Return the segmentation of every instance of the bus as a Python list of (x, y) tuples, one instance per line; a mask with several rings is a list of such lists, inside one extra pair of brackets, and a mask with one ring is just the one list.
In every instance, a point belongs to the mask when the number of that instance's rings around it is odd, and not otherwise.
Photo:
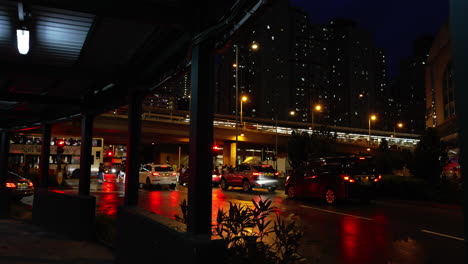
[[(17, 171), (21, 167), (23, 171), (38, 170), (41, 150), (41, 137), (29, 136), (20, 135), (22, 136), (13, 136), (10, 141), (8, 164), (12, 170)], [(79, 174), (80, 162), (81, 140), (79, 139), (59, 137), (51, 138), (51, 144), (49, 160), (49, 169), (51, 173), (55, 173), (57, 166), (57, 147), (56, 145), (58, 140), (64, 140), (65, 142), (64, 150), (61, 156), (62, 161), (66, 168), (65, 172), (67, 177), (78, 178)], [(102, 163), (104, 159), (104, 142), (103, 138), (92, 138), (92, 154), (91, 175), (97, 175), (100, 163)]]

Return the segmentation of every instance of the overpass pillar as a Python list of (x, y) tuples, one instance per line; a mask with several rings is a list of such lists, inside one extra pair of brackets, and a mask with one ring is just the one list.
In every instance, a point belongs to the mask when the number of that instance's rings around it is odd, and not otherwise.
[(51, 128), (51, 124), (45, 123), (43, 123), (42, 128), (42, 142), (40, 158), (40, 162), (39, 166), (40, 170), (39, 179), (39, 187), (47, 190), (47, 189), (49, 185), (49, 162), (50, 150)]
[(81, 124), (81, 132), (80, 163), (79, 186), (79, 195), (90, 195), (90, 181), (91, 173), (92, 153), (92, 138), (93, 124), (94, 116), (89, 114), (83, 114)]
[(238, 155), (237, 149), (238, 147), (236, 142), (232, 142), (230, 145), (230, 165), (234, 166), (233, 167), (237, 166), (237, 159), (236, 155)]
[(233, 156), (232, 145), (233, 143), (230, 141), (225, 141), (223, 145), (223, 165), (230, 165), (234, 166), (235, 164), (235, 153)]
[(8, 168), (9, 144), (10, 146), (10, 133), (5, 131), (2, 131), (1, 137), (0, 148), (0, 179), (5, 177), (7, 176)]
[[(211, 237), (211, 223), (212, 195), (211, 178), (205, 175), (211, 175), (213, 167), (212, 147), (213, 141), (213, 116), (214, 108), (213, 104), (215, 87), (214, 86), (214, 42), (212, 38), (208, 38), (193, 46), (192, 50), (191, 79), (190, 133), (190, 149), (189, 153), (190, 175), (194, 176), (189, 178), (188, 195), (188, 214), (187, 231), (193, 235), (201, 236), (207, 238)], [(210, 10), (209, 6), (204, 6), (203, 12)], [(204, 16), (211, 17), (208, 12)], [(213, 1), (205, 1), (209, 3)]]
[(130, 99), (128, 117), (128, 125), (127, 148), (126, 170), (125, 193), (124, 204), (127, 206), (137, 206), (138, 202), (139, 174), (139, 159), (141, 144), (142, 107), (143, 95), (137, 92), (137, 93), (130, 95)]

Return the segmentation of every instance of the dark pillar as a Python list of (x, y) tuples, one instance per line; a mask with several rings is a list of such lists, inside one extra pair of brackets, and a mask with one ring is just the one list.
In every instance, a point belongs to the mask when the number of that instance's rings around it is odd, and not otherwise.
[(10, 137), (10, 133), (5, 131), (2, 131), (1, 137), (0, 148), (0, 179), (6, 177), (8, 170), (8, 157), (9, 153)]
[(128, 130), (127, 149), (126, 170), (125, 193), (125, 206), (136, 206), (138, 202), (139, 174), (139, 159), (141, 143), (141, 135), (142, 113), (142, 103), (143, 95), (137, 93), (130, 96), (130, 100), (128, 116)]
[(210, 174), (213, 168), (211, 151), (213, 142), (213, 115), (214, 81), (213, 77), (214, 59), (214, 46), (212, 40), (206, 40), (193, 47), (192, 51), (191, 82), (190, 137), (190, 154), (189, 158), (190, 174), (195, 177), (190, 177), (188, 191), (188, 216), (187, 231), (195, 235), (211, 236), (211, 230), (212, 191)]
[(92, 156), (92, 140), (93, 124), (94, 116), (89, 114), (85, 114), (82, 116), (81, 127), (81, 140), (80, 159), (79, 194), (82, 195), (90, 195), (90, 183)]
[[(465, 15), (468, 13), (468, 2), (465, 0), (452, 0), (451, 3), (450, 18), (453, 68), (454, 72), (454, 83), (456, 106), (456, 112), (459, 131), (458, 139), (460, 146), (460, 154), (459, 161), (460, 161), (463, 185), (465, 190), (464, 192), (464, 222), (465, 242), (468, 237), (468, 191), (466, 191), (466, 186), (468, 186), (468, 181), (466, 173), (466, 168), (468, 168), (468, 107), (464, 107), (465, 99), (468, 98), (468, 70), (468, 22)], [(466, 256), (468, 256), (468, 243), (465, 243)]]
[(43, 123), (42, 128), (42, 144), (40, 157), (40, 161), (39, 168), (40, 166), (39, 183), (39, 187), (43, 189), (47, 189), (49, 186), (49, 164), (50, 150), (51, 128), (51, 124), (45, 123)]

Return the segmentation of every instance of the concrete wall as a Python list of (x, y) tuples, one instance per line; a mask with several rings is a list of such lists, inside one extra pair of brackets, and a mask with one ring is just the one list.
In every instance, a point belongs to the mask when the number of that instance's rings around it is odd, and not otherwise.
[(157, 215), (145, 209), (121, 206), (118, 210), (118, 222), (117, 241), (115, 251), (116, 263), (121, 264), (127, 264), (183, 263), (187, 264), (194, 263), (222, 263), (224, 256), (224, 245), (222, 240), (213, 240), (191, 237), (186, 231), (186, 225), (164, 216)]

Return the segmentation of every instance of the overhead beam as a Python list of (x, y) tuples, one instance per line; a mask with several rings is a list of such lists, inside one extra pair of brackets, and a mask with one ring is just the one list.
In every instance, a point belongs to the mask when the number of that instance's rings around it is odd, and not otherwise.
[(16, 102), (21, 103), (39, 104), (48, 105), (82, 105), (82, 100), (78, 98), (63, 97), (59, 96), (41, 95), (21, 93), (0, 93), (0, 101)]
[(159, 25), (175, 27), (184, 27), (190, 25), (188, 16), (192, 11), (192, 4), (188, 1), (171, 1), (174, 5), (167, 5), (167, 1), (160, 1), (161, 3), (154, 1), (138, 1), (134, 3), (129, 1), (122, 1), (102, 0), (98, 1), (92, 0), (83, 0), (79, 1), (71, 0), (29, 0), (30, 5), (35, 5), (72, 11), (120, 19), (138, 21)]

